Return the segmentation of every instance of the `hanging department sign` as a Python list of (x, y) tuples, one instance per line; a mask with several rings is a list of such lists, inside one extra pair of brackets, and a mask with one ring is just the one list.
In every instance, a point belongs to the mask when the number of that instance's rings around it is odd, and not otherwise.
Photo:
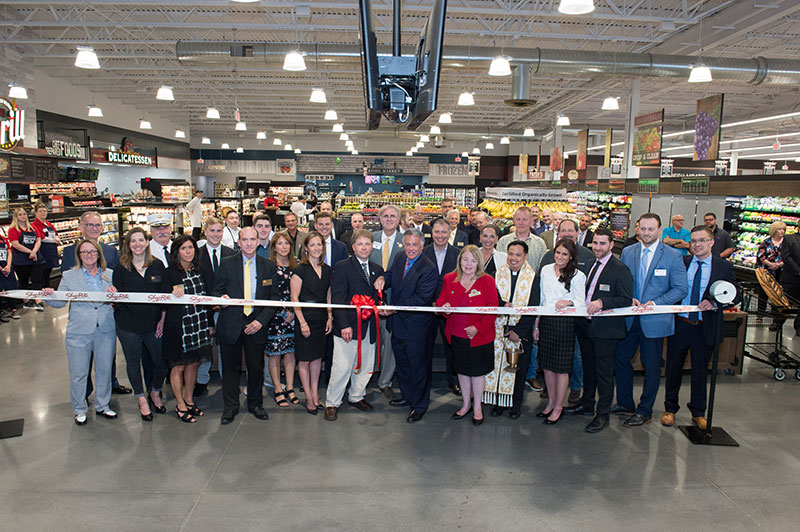
[(635, 128), (633, 141), (632, 162), (635, 166), (655, 166), (660, 165), (664, 115), (664, 108), (656, 112), (640, 115), (635, 118), (634, 123)]
[(566, 189), (526, 188), (497, 187), (486, 187), (486, 197), (493, 199), (516, 201), (562, 201), (566, 200)]
[(469, 169), (467, 164), (429, 164), (429, 176), (440, 177), (469, 177)]
[(25, 111), (18, 108), (16, 103), (6, 98), (0, 97), (0, 149), (7, 151), (13, 150), (24, 137), (24, 125)]
[(107, 161), (112, 163), (148, 166), (153, 166), (154, 164), (153, 158), (154, 157), (133, 152), (113, 151), (109, 151), (107, 154)]
[(65, 159), (83, 160), (87, 159), (86, 148), (77, 143), (58, 140), (53, 140), (50, 146), (45, 148), (49, 156)]

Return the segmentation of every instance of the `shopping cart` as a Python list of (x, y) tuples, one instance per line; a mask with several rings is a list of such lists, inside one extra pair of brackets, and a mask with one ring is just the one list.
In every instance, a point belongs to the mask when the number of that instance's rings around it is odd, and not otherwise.
[[(779, 283), (765, 270), (760, 268), (756, 270), (757, 283), (742, 283), (743, 294), (742, 309), (748, 312), (748, 318), (755, 318), (747, 325), (754, 325), (764, 327), (769, 327), (770, 333), (774, 332), (774, 340), (770, 342), (745, 342), (744, 356), (756, 360), (774, 368), (773, 376), (777, 381), (782, 381), (786, 378), (787, 370), (794, 370), (796, 379), (800, 380), (800, 355), (793, 352), (784, 345), (782, 331), (784, 322), (796, 318), (800, 312), (800, 302), (786, 295)], [(765, 296), (768, 300), (768, 304), (764, 304)]]

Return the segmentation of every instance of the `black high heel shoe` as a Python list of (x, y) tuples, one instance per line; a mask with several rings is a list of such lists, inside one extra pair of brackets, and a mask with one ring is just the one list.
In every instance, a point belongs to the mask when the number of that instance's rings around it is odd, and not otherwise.
[(549, 417), (552, 412), (552, 410), (548, 412), (542, 411), (541, 411), (536, 414), (536, 417), (545, 418)]
[(152, 399), (148, 393), (148, 395), (147, 400), (150, 405), (152, 410), (159, 414), (165, 414), (167, 410), (166, 411), (166, 407), (162, 404), (160, 407), (155, 405)]
[(477, 419), (473, 417), (472, 419), (472, 423), (474, 426), (478, 426), (482, 424), (483, 423), (485, 418)]
[(463, 418), (469, 414), (474, 410), (471, 406), (464, 414), (459, 415), (457, 410), (453, 415), (452, 413), (451, 419), (455, 420), (459, 420)]
[(554, 420), (549, 420), (551, 419), (547, 418), (544, 420), (544, 424), (549, 425), (554, 425), (558, 423), (563, 416), (564, 412), (563, 413), (563, 409), (559, 416)]

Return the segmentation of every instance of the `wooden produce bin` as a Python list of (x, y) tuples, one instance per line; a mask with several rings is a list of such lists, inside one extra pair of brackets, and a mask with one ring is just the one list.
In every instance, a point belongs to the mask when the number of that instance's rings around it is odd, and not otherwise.
[[(746, 327), (747, 313), (737, 311), (735, 312), (725, 312), (723, 329), (724, 333), (723, 342), (720, 348), (718, 367), (720, 372), (730, 374), (741, 374), (742, 370)], [(663, 350), (661, 366), (661, 374), (663, 377), (667, 350), (668, 338), (663, 341)], [(634, 371), (643, 371), (638, 352), (633, 360)], [(690, 370), (690, 354), (685, 361), (684, 370)], [(709, 369), (711, 366), (711, 360), (709, 360)]]

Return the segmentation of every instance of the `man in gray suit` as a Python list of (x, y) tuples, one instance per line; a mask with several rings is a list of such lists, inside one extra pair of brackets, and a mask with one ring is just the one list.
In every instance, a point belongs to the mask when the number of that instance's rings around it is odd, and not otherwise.
[[(403, 243), (402, 236), (398, 230), (400, 211), (396, 205), (384, 205), (379, 212), (379, 219), (382, 229), (373, 233), (373, 247), (370, 260), (375, 263), (380, 264), (385, 271), (394, 260), (397, 254), (403, 252)], [(392, 381), (395, 370), (395, 361), (391, 345), (391, 334), (386, 327), (387, 319), (381, 319), (380, 324), (380, 338), (381, 342), (380, 351), (381, 368), (378, 383), (379, 388), (388, 401), (395, 398), (392, 388)]]

